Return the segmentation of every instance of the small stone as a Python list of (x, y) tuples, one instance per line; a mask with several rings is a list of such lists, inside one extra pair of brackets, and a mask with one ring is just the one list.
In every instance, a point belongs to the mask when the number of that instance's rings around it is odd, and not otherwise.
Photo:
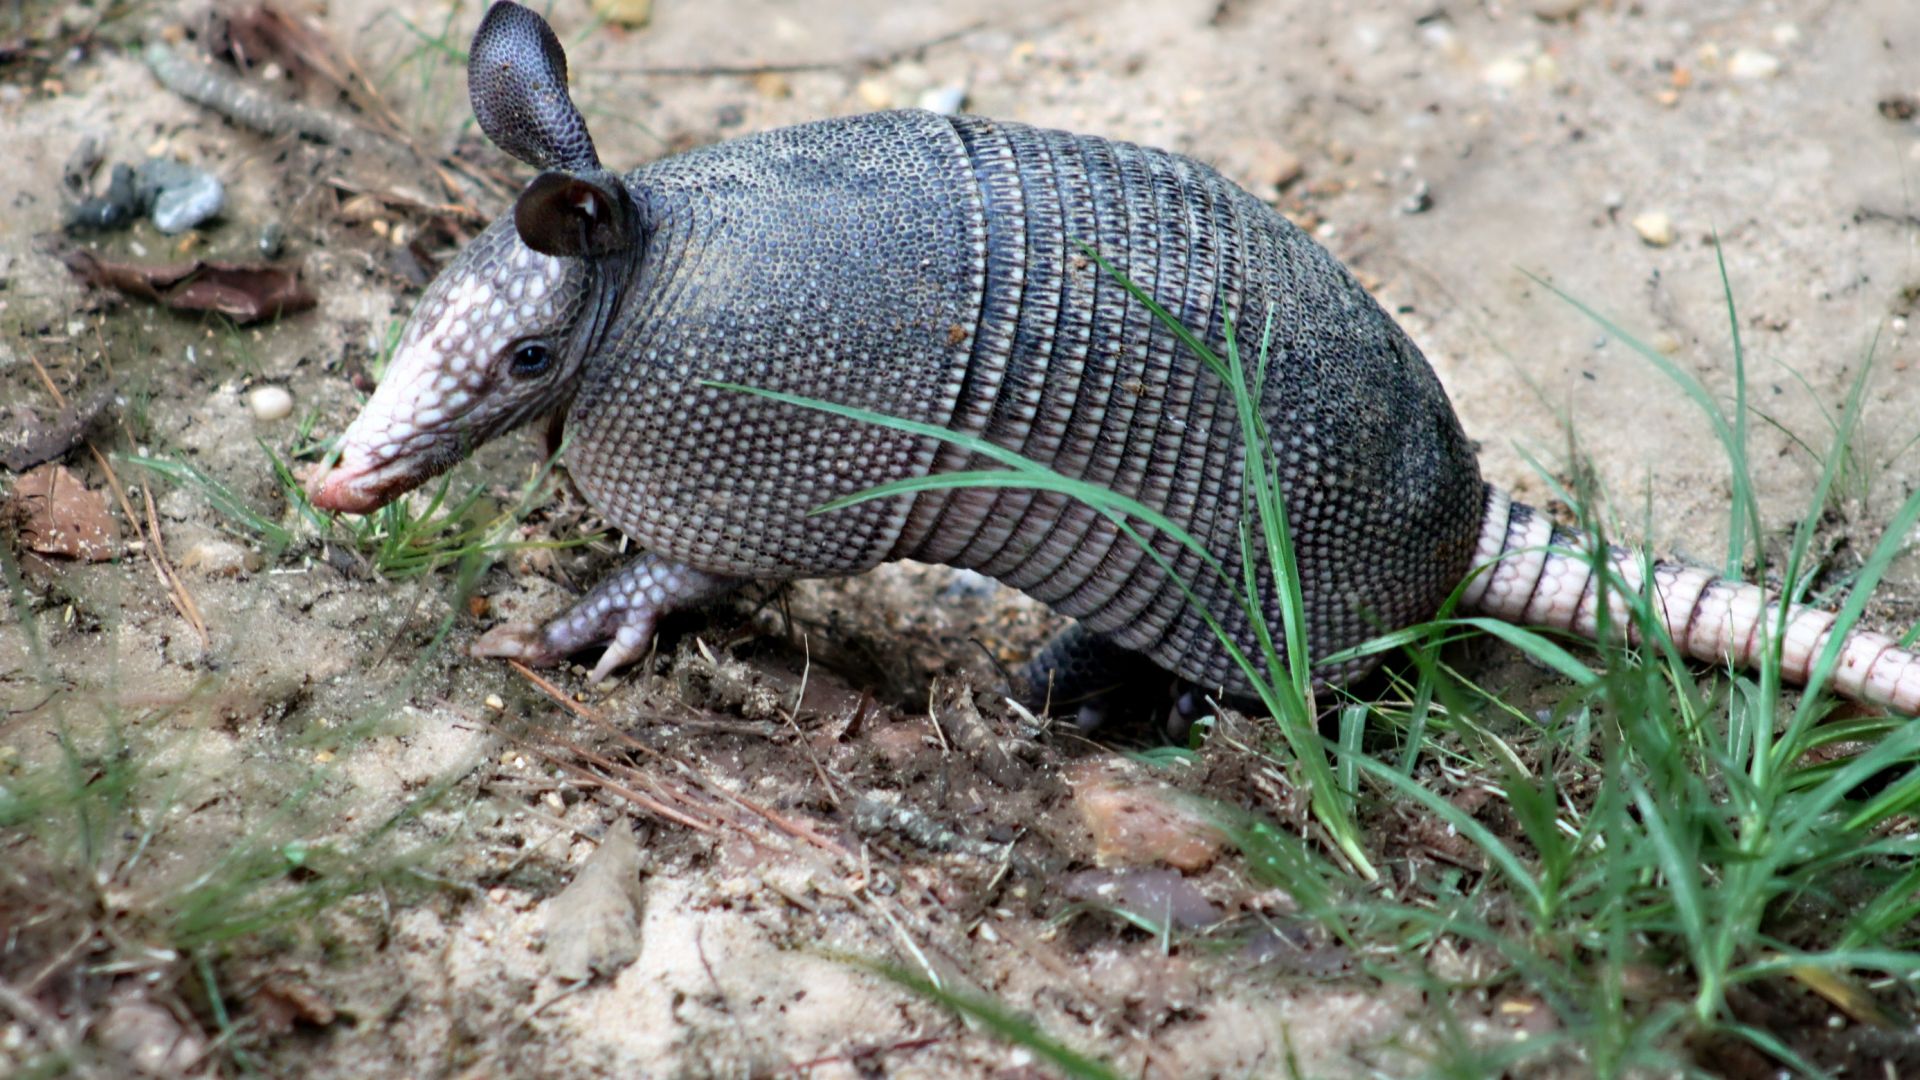
[(769, 99), (783, 99), (789, 97), (792, 91), (790, 81), (780, 72), (762, 71), (754, 76), (752, 82), (756, 91), (762, 96)]
[(189, 545), (176, 561), (180, 569), (206, 577), (221, 577), (234, 578), (246, 573), (257, 572), (264, 564), (260, 554), (234, 541), (218, 537), (207, 537)]
[(641, 947), (641, 917), (644, 911), (645, 892), (639, 877), (643, 860), (629, 824), (623, 820), (612, 825), (596, 850), (590, 855), (568, 886), (546, 903), (546, 957), (549, 970), (559, 979), (574, 983), (595, 974), (613, 975), (637, 958)]
[(204, 1038), (175, 1018), (170, 1010), (158, 1004), (127, 995), (107, 1009), (95, 1028), (94, 1036), (106, 1049), (143, 1075), (182, 1075), (199, 1065), (207, 1049)]
[(346, 221), (357, 224), (365, 224), (378, 219), (382, 211), (381, 204), (377, 198), (366, 194), (356, 194), (340, 205), (339, 214)]
[(1728, 74), (1735, 79), (1746, 81), (1760, 81), (1778, 76), (1782, 68), (1782, 62), (1775, 56), (1759, 49), (1741, 48), (1736, 50), (1727, 65)]
[(1074, 804), (1095, 842), (1094, 864), (1105, 867), (1162, 863), (1190, 873), (1206, 868), (1217, 859), (1227, 840), (1224, 834), (1192, 801), (1165, 783), (1134, 780), (1123, 767), (1093, 761), (1068, 771), (1067, 779)]
[(959, 85), (930, 87), (919, 95), (918, 106), (923, 109), (944, 115), (951, 115), (959, 112), (965, 103), (967, 95), (966, 87)]
[(269, 259), (277, 258), (283, 249), (285, 236), (284, 226), (277, 222), (271, 222), (263, 226), (258, 236), (256, 245), (262, 257)]
[(1127, 914), (1156, 924), (1165, 923), (1175, 929), (1193, 931), (1213, 926), (1225, 918), (1225, 912), (1206, 897), (1199, 887), (1174, 870), (1161, 868), (1089, 869), (1072, 874), (1060, 882), (1061, 893), (1069, 898)]
[(224, 188), (219, 179), (210, 173), (166, 158), (152, 158), (142, 164), (137, 173), (138, 194), (141, 205), (148, 208), (155, 225), (164, 233), (173, 234), (184, 232), (219, 214), (224, 207)]
[(118, 164), (113, 167), (107, 192), (102, 196), (87, 199), (71, 208), (67, 216), (66, 227), (69, 232), (109, 231), (126, 227), (138, 216), (141, 205), (134, 172), (128, 165)]
[(1531, 66), (1526, 59), (1516, 56), (1510, 56), (1499, 59), (1483, 68), (1482, 80), (1493, 87), (1504, 89), (1511, 89), (1520, 85), (1528, 78)]
[(289, 391), (281, 386), (273, 384), (261, 384), (251, 389), (247, 395), (247, 403), (257, 419), (264, 421), (274, 421), (286, 418), (293, 411), (293, 398)]
[(882, 109), (891, 108), (893, 101), (893, 95), (891, 87), (881, 79), (861, 79), (856, 88), (856, 93), (867, 106), (874, 109)]
[(1673, 243), (1675, 236), (1672, 221), (1666, 213), (1658, 211), (1647, 211), (1633, 217), (1631, 224), (1642, 240), (1651, 247), (1665, 247)]
[(1802, 37), (1801, 30), (1793, 23), (1781, 23), (1772, 28), (1770, 35), (1775, 45), (1782, 48), (1790, 48), (1799, 43)]
[(1434, 201), (1428, 181), (1418, 179), (1413, 188), (1401, 202), (1399, 208), (1403, 214), (1414, 215), (1423, 213), (1431, 209)]
[(491, 711), (498, 712), (504, 711), (505, 707), (505, 702), (499, 695), (490, 693), (484, 700), (485, 707)]

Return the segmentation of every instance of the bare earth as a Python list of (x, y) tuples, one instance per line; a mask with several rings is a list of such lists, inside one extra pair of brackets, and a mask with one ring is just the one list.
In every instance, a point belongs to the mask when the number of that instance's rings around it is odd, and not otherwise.
[[(618, 559), (613, 545), (505, 556), (462, 598), (453, 569), (401, 582), (375, 576), (292, 514), (259, 440), (281, 455), (341, 431), (361, 400), (353, 382), (415, 297), (394, 254), (455, 198), (438, 180), (306, 140), (257, 136), (158, 87), (138, 45), (200, 9), (165, 0), (107, 24), (87, 51), (0, 62), (0, 404), (50, 407), (36, 360), (63, 394), (117, 393), (99, 448), (192, 464), (304, 539), (275, 553), (195, 488), (114, 459), (143, 529), (148, 490), (166, 551), (210, 636), (203, 645), (138, 547), (97, 565), (28, 555), (6, 523), (8, 615), (0, 621), (0, 788), (60, 760), (62, 738), (97, 765), (121, 736), (149, 760), (123, 823), (92, 848), (0, 833), (0, 861), (30, 876), (0, 883), (0, 971), (11, 985), (49, 964), (35, 998), (105, 1070), (182, 1032), (201, 1050), (220, 1032), (194, 958), (208, 956), (248, 1061), (276, 1076), (1028, 1075), (1035, 1061), (859, 963), (878, 962), (993, 998), (1130, 1076), (1409, 1075), (1422, 1072), (1436, 1008), (1417, 988), (1366, 978), (1227, 856), (1190, 879), (1218, 906), (1270, 918), (1291, 951), (1248, 949), (1248, 921), (1172, 946), (1062, 895), (1095, 855), (1074, 794), (1116, 747), (1029, 725), (1003, 705), (992, 659), (1014, 663), (1052, 628), (1045, 611), (925, 567), (897, 567), (676, 623), (652, 668), (588, 692), (579, 668), (551, 674), (578, 712), (464, 646), (494, 621), (553, 613)], [(1209, 161), (1280, 207), (1358, 271), (1437, 367), (1492, 480), (1539, 504), (1568, 476), (1570, 431), (1629, 535), (1709, 565), (1724, 561), (1730, 479), (1710, 423), (1655, 367), (1540, 284), (1541, 278), (1599, 310), (1730, 401), (1733, 355), (1713, 236), (1733, 287), (1756, 410), (1751, 463), (1773, 549), (1807, 509), (1834, 414), (1872, 351), (1853, 479), (1820, 534), (1839, 566), (1855, 565), (1920, 478), (1920, 352), (1907, 319), (1920, 300), (1920, 126), (1878, 105), (1920, 91), (1920, 6), (1906, 0), (1661, 3), (1187, 2), (914, 4), (660, 1), (642, 29), (596, 28), (583, 0), (551, 8), (603, 158), (617, 166), (783, 123), (921, 102), (930, 91), (963, 87), (967, 111), (1155, 144)], [(88, 293), (61, 267), (62, 165), (89, 134), (112, 164), (165, 152), (221, 175), (230, 203), (190, 255), (249, 259), (261, 225), (278, 221), (319, 307), (244, 331)], [(402, 22), (463, 49), (481, 6), (336, 0), (314, 14), (343, 54), (359, 61), (430, 159), (459, 151), (469, 174), (521, 175), (473, 133), (458, 67)], [(235, 850), (269, 855), (268, 885), (391, 869), (377, 884), (231, 943), (215, 932), (180, 952), (190, 898)], [(1305, 813), (1219, 739), (1167, 781), (1297, 825)], [(611, 827), (638, 827), (642, 885), (590, 894), (554, 921), (552, 905)], [(502, 440), (454, 478), (507, 502), (544, 456), (537, 430)], [(1898, 629), (1920, 612), (1920, 561), (1901, 558), (1868, 619)], [(1460, 658), (1472, 674), (1523, 700), (1544, 678), (1491, 646)], [(187, 249), (146, 224), (87, 243), (117, 258), (160, 263)], [(81, 925), (114, 925), (120, 969), (56, 961)], [(560, 954), (604, 922), (604, 973), (583, 985), (562, 978)], [(47, 1036), (11, 1007), (0, 1009), (0, 1074)], [(1511, 1021), (1491, 995), (1463, 994), (1450, 1008), (1481, 1038)], [(573, 536), (583, 511), (565, 494), (528, 522), (533, 538)], [(27, 27), (93, 26), (100, 10), (27, 5)], [(292, 392), (291, 418), (257, 420), (245, 396), (262, 383)], [(218, 1049), (155, 1064), (157, 1073), (238, 1071)], [(1381, 837), (1408, 873), (1433, 864), (1415, 838)], [(66, 460), (90, 489), (110, 491), (102, 466), (83, 447)], [(508, 191), (465, 184), (460, 198), (490, 216)], [(292, 867), (294, 841), (336, 860)], [(734, 75), (649, 69), (803, 67)]]

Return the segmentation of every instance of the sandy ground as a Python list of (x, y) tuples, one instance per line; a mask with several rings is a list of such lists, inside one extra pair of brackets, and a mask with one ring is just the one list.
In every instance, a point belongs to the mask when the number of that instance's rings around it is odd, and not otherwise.
[[(151, 492), (165, 547), (209, 634), (201, 641), (137, 547), (94, 566), (11, 553), (10, 614), (0, 626), (0, 783), (55, 758), (61, 738), (106, 761), (114, 737), (154, 755), (125, 833), (62, 869), (68, 895), (111, 893), (106, 920), (137, 940), (180, 941), (183, 907), (223, 851), (326, 847), (348, 868), (417, 868), (229, 949), (210, 943), (252, 1064), (285, 1075), (1030, 1075), (1036, 1063), (846, 958), (873, 958), (991, 995), (1134, 1076), (1274, 1075), (1290, 1057), (1316, 1077), (1419, 1073), (1433, 1009), (1417, 991), (1368, 979), (1302, 930), (1293, 956), (1162, 942), (1067, 901), (1054, 875), (1093, 863), (1071, 788), (1112, 749), (1027, 724), (998, 705), (983, 642), (1011, 662), (1046, 631), (1043, 613), (924, 568), (897, 568), (688, 621), (653, 668), (582, 697), (595, 720), (561, 709), (510, 670), (465, 658), (464, 645), (494, 619), (552, 612), (614, 561), (610, 547), (507, 558), (477, 582), (476, 619), (450, 573), (386, 582), (316, 539), (271, 553), (189, 486), (159, 481), (121, 457), (120, 480)], [(627, 164), (769, 126), (964, 93), (966, 110), (1155, 144), (1208, 160), (1282, 208), (1364, 276), (1437, 367), (1492, 480), (1542, 502), (1566, 476), (1570, 430), (1630, 534), (1710, 564), (1723, 561), (1730, 480), (1710, 423), (1651, 364), (1539, 284), (1545, 278), (1663, 352), (1725, 403), (1735, 384), (1714, 236), (1736, 296), (1756, 413), (1751, 464), (1773, 551), (1807, 508), (1831, 421), (1872, 349), (1852, 482), (1823, 519), (1824, 546), (1844, 574), (1920, 479), (1914, 306), (1920, 303), (1920, 127), (1879, 104), (1920, 90), (1920, 8), (1906, 0), (1810, 3), (998, 2), (970, 5), (659, 2), (644, 29), (596, 31), (580, 0), (552, 8), (603, 159)], [(280, 453), (342, 429), (360, 398), (352, 381), (418, 292), (396, 268), (394, 234), (433, 220), (403, 201), (447, 202), (437, 182), (305, 140), (260, 138), (159, 89), (138, 59), (137, 40), (200, 12), (165, 2), (110, 23), (95, 46), (1, 65), (0, 402), (48, 406), (35, 360), (67, 395), (110, 386), (120, 399), (101, 449), (189, 462), (296, 530), (258, 439)], [(240, 332), (84, 294), (59, 264), (62, 164), (92, 134), (111, 163), (165, 152), (219, 173), (232, 202), (191, 253), (247, 258), (261, 225), (278, 220), (319, 304), (314, 311)], [(471, 128), (459, 73), (406, 24), (464, 46), (480, 7), (339, 0), (313, 14), (370, 75), (426, 154), (504, 167)], [(62, 972), (41, 985), (46, 1006), (110, 1049), (115, 1027), (150, 985), (169, 1030), (217, 1032), (191, 966), (181, 954), (122, 969)], [(641, 826), (639, 896), (609, 889), (556, 923), (556, 897), (605, 835)], [(556, 975), (558, 944), (599, 923), (638, 925), (637, 956), (582, 985)], [(1173, 780), (1283, 817), (1299, 815), (1216, 746)], [(503, 497), (541, 457), (534, 432), (504, 440), (458, 476)], [(1221, 863), (1192, 879), (1214, 903), (1286, 921), (1286, 904)], [(1920, 562), (1900, 559), (1873, 611), (1904, 626), (1920, 601)], [(95, 242), (116, 256), (160, 261), (184, 249), (147, 226)], [(972, 710), (973, 686), (1005, 768), (952, 749)], [(620, 764), (624, 795), (566, 771), (580, 748)], [(291, 419), (257, 420), (245, 394), (263, 383), (292, 391)], [(1500, 1022), (1491, 1001), (1467, 995), (1453, 1007), (1485, 1032)], [(33, 24), (91, 26), (103, 13), (79, 4)], [(14, 940), (16, 973), (65, 947)], [(581, 515), (564, 503), (532, 526), (562, 536)], [(83, 450), (69, 464), (97, 491), (107, 477)], [(1490, 650), (1494, 682), (1534, 675)], [(657, 71), (768, 66), (800, 68), (747, 75)], [(466, 189), (474, 206), (497, 213), (500, 193)], [(678, 824), (636, 804), (680, 807)], [(873, 825), (875, 804), (909, 812)]]

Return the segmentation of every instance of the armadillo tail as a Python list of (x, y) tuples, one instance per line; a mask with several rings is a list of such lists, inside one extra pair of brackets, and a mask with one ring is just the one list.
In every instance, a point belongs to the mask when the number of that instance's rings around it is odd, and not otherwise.
[[(1598, 634), (1598, 585), (1590, 553), (1594, 542), (1587, 534), (1553, 525), (1544, 515), (1489, 486), (1485, 518), (1474, 561), (1475, 570), (1461, 597), (1460, 610), (1520, 624), (1565, 630), (1590, 639)], [(1652, 607), (1678, 651), (1696, 660), (1747, 667), (1756, 665), (1779, 615), (1781, 601), (1756, 585), (1721, 578), (1709, 571), (1667, 562), (1652, 563)], [(1920, 658), (1882, 634), (1856, 630), (1847, 635), (1831, 675), (1831, 688), (1847, 697), (1884, 706), (1904, 714), (1920, 714)], [(1803, 685), (1827, 644), (1837, 618), (1830, 612), (1795, 604), (1788, 614), (1781, 659), (1782, 678)], [(1634, 550), (1609, 545), (1605, 554), (1614, 579), (1607, 591), (1610, 628), (1637, 646), (1642, 629), (1627, 613), (1626, 595), (1642, 592), (1644, 560)]]

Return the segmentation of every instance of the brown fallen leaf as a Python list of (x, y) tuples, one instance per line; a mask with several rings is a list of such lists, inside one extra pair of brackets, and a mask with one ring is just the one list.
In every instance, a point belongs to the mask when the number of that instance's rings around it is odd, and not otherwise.
[(64, 256), (67, 267), (82, 280), (181, 311), (210, 311), (222, 314), (243, 325), (313, 308), (317, 299), (298, 282), (298, 271), (262, 263), (220, 263), (199, 260), (162, 266), (152, 266), (104, 261), (85, 251), (75, 250)]
[(118, 525), (109, 513), (105, 499), (100, 493), (88, 490), (79, 478), (60, 464), (46, 464), (23, 475), (16, 484), (8, 510), (18, 523), (19, 533), (27, 548), (40, 554), (63, 556), (91, 562), (105, 561), (115, 556), (119, 541)]

